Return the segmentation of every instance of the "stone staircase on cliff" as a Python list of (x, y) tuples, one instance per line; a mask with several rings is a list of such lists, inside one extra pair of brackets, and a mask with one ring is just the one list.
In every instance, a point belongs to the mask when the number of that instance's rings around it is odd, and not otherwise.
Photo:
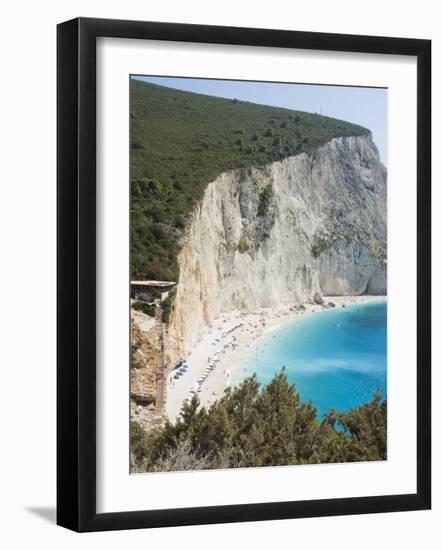
[(167, 335), (166, 326), (162, 319), (162, 308), (157, 306), (155, 313), (155, 325), (154, 329), (157, 335), (159, 351), (157, 357), (156, 391), (155, 406), (155, 416), (158, 421), (161, 421), (163, 417), (165, 398), (165, 376), (164, 353)]
[(137, 403), (141, 403), (143, 404), (155, 402), (156, 398), (156, 394), (155, 389), (153, 384), (150, 380), (146, 380), (146, 378), (140, 370), (135, 368), (131, 372), (131, 398), (135, 400)]

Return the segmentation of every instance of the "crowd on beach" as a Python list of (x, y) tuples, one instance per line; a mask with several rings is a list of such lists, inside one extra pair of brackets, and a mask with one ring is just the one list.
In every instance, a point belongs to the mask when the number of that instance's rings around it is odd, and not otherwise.
[[(194, 380), (188, 392), (183, 398), (183, 402), (190, 403), (195, 395), (201, 399), (201, 394), (206, 385), (208, 377), (222, 369), (224, 388), (231, 383), (231, 367), (225, 363), (226, 355), (240, 348), (244, 351), (249, 350), (266, 331), (268, 323), (286, 318), (291, 312), (288, 308), (287, 311), (260, 311), (252, 314), (238, 313), (229, 327), (225, 324), (232, 320), (231, 316), (221, 317), (219, 326), (212, 322), (203, 333), (210, 342), (210, 347), (216, 347), (215, 352), (209, 352), (204, 364), (204, 368), (201, 373), (201, 363), (195, 364), (191, 356), (184, 360), (179, 361), (169, 376), (168, 385), (169, 393), (180, 387), (185, 379), (190, 378)], [(215, 391), (213, 393), (210, 397), (216, 397)], [(206, 399), (210, 402), (215, 399)]]
[[(234, 331), (243, 325), (243, 322), (238, 322), (231, 327), (223, 331), (221, 335), (216, 337), (212, 342), (212, 346), (219, 346), (207, 359), (207, 363), (202, 373), (193, 385), (187, 395), (184, 401), (189, 404), (195, 395), (201, 394), (203, 386), (210, 373), (216, 369), (221, 359), (221, 356), (226, 354), (227, 349), (235, 350), (238, 346), (236, 335), (230, 336)], [(169, 389), (172, 391), (176, 383), (190, 371), (193, 370), (189, 361), (181, 360), (169, 376)], [(224, 372), (227, 384), (230, 376), (230, 370), (225, 368)], [(209, 333), (212, 334), (213, 327), (209, 325)]]

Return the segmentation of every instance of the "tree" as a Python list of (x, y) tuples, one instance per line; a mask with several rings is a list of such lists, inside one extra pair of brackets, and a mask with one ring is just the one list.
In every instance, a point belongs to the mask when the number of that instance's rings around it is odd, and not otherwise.
[(200, 407), (197, 396), (183, 406), (180, 418), (174, 423), (166, 422), (165, 426), (154, 429), (147, 434), (134, 422), (131, 426), (131, 461), (133, 471), (161, 471), (195, 469), (273, 466), (280, 465), (326, 463), (386, 459), (386, 403), (377, 393), (371, 401), (346, 413), (329, 410), (320, 421), (311, 403), (302, 401), (294, 385), (289, 384), (284, 368), (262, 389), (255, 374), (235, 387), (226, 389), (223, 397), (208, 408)]
[(340, 423), (345, 431), (350, 437), (349, 456), (351, 460), (385, 460), (387, 457), (387, 409), (386, 400), (382, 401), (380, 393), (376, 392), (371, 401), (354, 409), (347, 413), (339, 413), (338, 418)]

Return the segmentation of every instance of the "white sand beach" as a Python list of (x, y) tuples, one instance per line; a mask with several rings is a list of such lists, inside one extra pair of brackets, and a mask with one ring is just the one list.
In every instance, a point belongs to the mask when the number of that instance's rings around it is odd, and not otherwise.
[[(306, 315), (319, 314), (327, 309), (324, 305), (310, 304), (302, 306), (287, 305), (276, 308), (269, 308), (248, 312), (235, 311), (223, 315), (204, 330), (199, 341), (181, 369), (181, 374), (177, 375), (177, 370), (172, 371), (167, 382), (166, 414), (171, 421), (176, 421), (184, 402), (196, 393), (202, 406), (209, 406), (222, 396), (226, 387), (235, 383), (240, 375), (253, 373), (241, 372), (246, 370), (246, 358), (251, 349), (264, 334), (288, 322)], [(332, 302), (337, 307), (385, 300), (385, 296), (346, 296), (332, 297), (324, 297), (325, 304)]]

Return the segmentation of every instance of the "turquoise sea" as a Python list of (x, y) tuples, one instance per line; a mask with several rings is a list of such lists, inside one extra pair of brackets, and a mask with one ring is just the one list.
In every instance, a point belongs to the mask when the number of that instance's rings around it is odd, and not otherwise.
[(241, 376), (249, 376), (255, 371), (261, 384), (267, 384), (284, 365), (290, 382), (295, 384), (303, 400), (312, 402), (317, 409), (319, 418), (329, 407), (345, 411), (370, 400), (377, 389), (385, 397), (387, 382), (387, 304), (385, 299), (367, 304), (340, 307), (307, 315), (299, 320), (295, 320), (267, 334), (256, 343), (246, 361), (246, 369)]

